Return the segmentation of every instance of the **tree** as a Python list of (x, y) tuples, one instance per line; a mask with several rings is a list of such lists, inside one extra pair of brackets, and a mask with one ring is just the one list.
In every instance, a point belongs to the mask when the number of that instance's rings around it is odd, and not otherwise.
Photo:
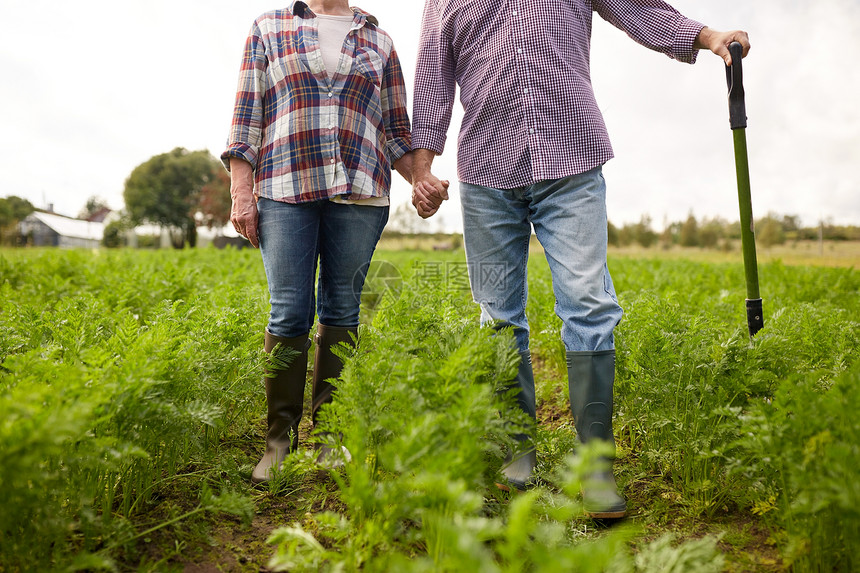
[(116, 248), (123, 245), (123, 241), (122, 234), (124, 230), (121, 221), (117, 220), (110, 223), (105, 226), (102, 241), (102, 246), (109, 248)]
[(78, 219), (90, 220), (93, 216), (106, 209), (110, 209), (107, 203), (103, 198), (96, 196), (91, 196), (87, 201), (83, 209), (79, 212)]
[(681, 247), (692, 247), (701, 245), (700, 244), (698, 223), (692, 211), (685, 222), (681, 225), (679, 234)]
[(664, 229), (660, 235), (659, 239), (663, 248), (667, 249), (680, 242), (680, 231), (682, 223), (678, 222), (672, 222), (670, 223), (664, 223)]
[(711, 219), (704, 219), (699, 230), (700, 245), (705, 248), (716, 248), (720, 240), (724, 235), (724, 230), (728, 223), (719, 217), (715, 217)]
[(127, 242), (126, 240), (127, 232), (134, 228), (134, 224), (131, 222), (127, 212), (123, 211), (118, 214), (121, 215), (105, 225), (102, 242), (102, 246), (109, 248), (116, 248), (126, 246)]
[[(0, 244), (3, 244), (4, 238), (7, 234), (6, 229), (14, 229), (18, 222), (25, 218), (35, 210), (33, 206), (28, 200), (15, 196), (10, 196), (6, 198), (0, 198)], [(10, 233), (13, 237), (15, 233)]]
[(646, 248), (652, 247), (659, 237), (653, 230), (651, 226), (652, 222), (651, 216), (646, 214), (641, 216), (639, 223), (625, 223), (617, 234), (617, 243), (621, 246), (627, 246), (635, 242)]
[(125, 183), (124, 200), (131, 220), (135, 225), (146, 222), (181, 231), (181, 236), (173, 238), (174, 247), (180, 248), (187, 244), (193, 247), (196, 243), (196, 225), (194, 216), (198, 209), (202, 189), (217, 177), (217, 173), (222, 169), (221, 164), (206, 150), (190, 152), (183, 148), (176, 148), (170, 152), (155, 156), (134, 169)]
[(783, 231), (782, 222), (776, 214), (770, 213), (755, 223), (755, 233), (757, 241), (765, 247), (770, 247), (779, 244), (784, 244), (786, 239)]
[(231, 178), (228, 172), (222, 168), (218, 168), (215, 174), (215, 178), (202, 187), (199, 202), (200, 223), (211, 229), (225, 226), (230, 220), (232, 202), (230, 191)]
[(609, 245), (617, 247), (621, 246), (620, 241), (619, 231), (617, 227), (610, 222), (607, 222), (607, 237)]
[(784, 215), (782, 218), (782, 226), (783, 230), (787, 233), (796, 233), (801, 230), (801, 223), (799, 215)]
[(635, 241), (639, 243), (642, 247), (647, 248), (651, 247), (657, 241), (658, 235), (652, 230), (652, 220), (650, 215), (645, 214), (640, 217), (640, 221), (634, 226), (634, 231)]

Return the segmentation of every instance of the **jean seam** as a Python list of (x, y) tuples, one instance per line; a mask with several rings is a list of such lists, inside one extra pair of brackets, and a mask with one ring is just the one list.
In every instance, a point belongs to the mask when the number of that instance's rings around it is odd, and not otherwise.
[(528, 286), (527, 285), (528, 276), (527, 272), (528, 254), (530, 235), (529, 233), (524, 242), (522, 265), (522, 274), (521, 281), (522, 285), (521, 296), (521, 302), (524, 316), (526, 315), (527, 299)]

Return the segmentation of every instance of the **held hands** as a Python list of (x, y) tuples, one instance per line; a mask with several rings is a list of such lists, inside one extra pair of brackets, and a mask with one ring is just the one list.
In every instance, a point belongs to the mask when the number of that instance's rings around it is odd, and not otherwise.
[(431, 166), (435, 153), (425, 149), (419, 149), (407, 153), (394, 162), (394, 167), (408, 182), (412, 183), (412, 203), (421, 217), (425, 219), (435, 214), (443, 201), (448, 199), (447, 189), (449, 185), (449, 181), (441, 181), (431, 173)]
[(448, 192), (449, 182), (440, 180), (428, 171), (420, 177), (416, 175), (413, 180), (412, 203), (421, 217), (426, 219), (434, 215), (440, 207), (443, 201), (448, 199)]
[(412, 203), (421, 217), (427, 219), (437, 212), (443, 201), (448, 200), (448, 192), (449, 182), (440, 180), (431, 173), (431, 166), (436, 154), (432, 151), (427, 149), (417, 149), (412, 152), (413, 158), (413, 168), (411, 180), (413, 185), (412, 198)]
[(722, 58), (727, 66), (731, 66), (732, 62), (730, 53), (728, 47), (731, 43), (737, 41), (743, 46), (743, 57), (746, 57), (750, 49), (750, 43), (748, 35), (746, 32), (738, 30), (726, 32), (721, 32), (704, 27), (700, 32), (696, 39), (694, 46), (697, 49), (707, 49), (711, 51)]

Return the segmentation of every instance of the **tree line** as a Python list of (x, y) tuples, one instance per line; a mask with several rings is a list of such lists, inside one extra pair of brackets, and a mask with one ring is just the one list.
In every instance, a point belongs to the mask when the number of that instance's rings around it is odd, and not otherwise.
[[(170, 230), (173, 247), (195, 246), (198, 227), (221, 228), (229, 222), (231, 204), (229, 175), (218, 160), (207, 150), (191, 151), (178, 147), (169, 152), (154, 156), (134, 169), (125, 181), (123, 195), (125, 206), (119, 217), (106, 225), (103, 244), (109, 247), (123, 246), (126, 231), (142, 224), (151, 224)], [(674, 246), (714, 249), (729, 249), (741, 236), (739, 221), (731, 222), (719, 217), (697, 219), (691, 212), (684, 221), (665, 222), (662, 231), (655, 231), (650, 215), (643, 215), (638, 222), (617, 226), (609, 222), (608, 237), (610, 245), (622, 247), (636, 244), (646, 248), (658, 245), (668, 248)], [(755, 221), (756, 242), (765, 247), (801, 240), (860, 240), (860, 226), (838, 226), (826, 221), (814, 227), (802, 227), (799, 216), (770, 214)], [(13, 196), (0, 199), (0, 244), (18, 245), (17, 223), (35, 210), (28, 200)], [(408, 205), (402, 205), (392, 213), (389, 229), (403, 233), (418, 232), (407, 224), (417, 217)], [(84, 219), (106, 207), (104, 200), (91, 196), (79, 216)]]
[[(651, 217), (644, 214), (638, 223), (627, 223), (620, 227), (609, 223), (608, 228), (608, 239), (610, 245), (618, 247), (637, 245), (647, 248), (658, 245), (668, 248), (673, 246), (694, 247), (709, 249), (730, 249), (741, 237), (740, 221), (731, 221), (718, 217), (697, 219), (691, 212), (685, 220), (664, 223), (663, 229), (660, 233), (654, 230)], [(860, 239), (860, 227), (835, 225), (829, 221), (822, 221), (816, 226), (802, 226), (799, 216), (770, 213), (764, 217), (754, 220), (756, 243), (764, 247), (769, 247), (795, 241), (810, 240), (855, 241)]]

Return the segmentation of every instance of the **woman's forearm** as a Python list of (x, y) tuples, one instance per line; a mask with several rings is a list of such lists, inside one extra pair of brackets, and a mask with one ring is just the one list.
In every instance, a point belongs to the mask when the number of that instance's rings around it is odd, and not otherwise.
[(393, 164), (394, 169), (411, 185), (413, 182), (413, 168), (414, 152), (408, 152), (395, 161)]
[(235, 197), (238, 194), (244, 194), (249, 193), (253, 194), (254, 186), (254, 175), (253, 168), (250, 163), (242, 159), (235, 157), (230, 157), (230, 164), (231, 186), (231, 196)]

